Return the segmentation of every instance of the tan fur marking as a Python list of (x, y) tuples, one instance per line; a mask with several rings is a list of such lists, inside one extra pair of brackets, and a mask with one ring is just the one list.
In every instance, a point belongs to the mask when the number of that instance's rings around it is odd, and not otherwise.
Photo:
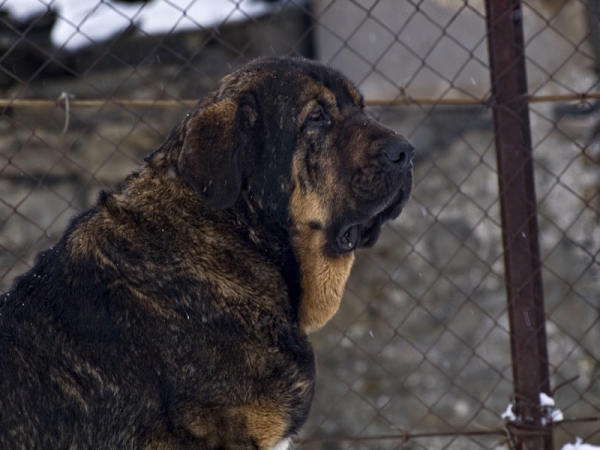
[(307, 77), (305, 77), (306, 87), (303, 91), (299, 101), (304, 105), (297, 117), (298, 125), (302, 124), (319, 102), (324, 103), (328, 110), (333, 113), (338, 113), (336, 96), (329, 90), (320, 84), (315, 83), (314, 81)]
[(271, 450), (279, 442), (283, 439), (286, 429), (286, 424), (282, 417), (282, 413), (275, 407), (263, 405), (247, 405), (239, 409), (246, 418), (247, 429), (249, 434), (256, 440), (261, 450)]
[(300, 307), (300, 325), (303, 330), (308, 333), (318, 330), (326, 324), (337, 311), (341, 302), (346, 283), (354, 260), (354, 253), (348, 253), (337, 258), (330, 258), (323, 255), (324, 236), (322, 231), (317, 231), (301, 226), (299, 230), (299, 234), (296, 245), (302, 274), (302, 282), (303, 294)]
[(317, 105), (319, 103), (315, 100), (312, 100), (307, 103), (306, 103), (297, 117), (298, 126), (300, 126), (305, 122), (307, 117), (313, 110)]
[(363, 98), (362, 96), (354, 86), (353, 84), (347, 81), (345, 81), (345, 86), (348, 91), (352, 97), (354, 101), (355, 105), (359, 106), (362, 104)]
[[(284, 438), (287, 427), (282, 411), (272, 404), (264, 404), (255, 403), (226, 408), (198, 408), (193, 405), (189, 406), (182, 411), (183, 425), (195, 436), (205, 440), (206, 448), (225, 448), (222, 438), (234, 429), (237, 434), (236, 438), (242, 441), (251, 440), (257, 443), (260, 450), (272, 450), (274, 446)], [(157, 435), (157, 442), (149, 447), (153, 449), (173, 448), (162, 442), (163, 437)], [(218, 429), (224, 422), (231, 431)], [(227, 440), (227, 444), (231, 445), (233, 443)]]
[[(348, 253), (335, 258), (324, 255), (325, 235), (323, 230), (315, 230), (310, 225), (311, 221), (326, 225), (329, 221), (329, 214), (326, 206), (323, 201), (323, 196), (311, 191), (302, 194), (296, 182), (296, 187), (291, 196), (290, 209), (296, 232), (294, 239), (294, 247), (296, 251), (302, 276), (301, 284), (303, 292), (300, 304), (300, 327), (308, 333), (318, 330), (326, 324), (338, 310), (344, 290), (354, 259), (354, 253)], [(296, 180), (300, 156), (294, 158), (293, 173)]]
[(102, 265), (113, 267), (113, 264), (100, 249), (97, 244), (100, 235), (104, 234), (105, 228), (109, 228), (113, 225), (108, 218), (103, 217), (103, 211), (92, 218), (87, 222), (74, 229), (72, 233), (69, 237), (69, 241), (71, 248), (71, 253), (73, 257), (79, 259), (87, 257), (92, 257)]

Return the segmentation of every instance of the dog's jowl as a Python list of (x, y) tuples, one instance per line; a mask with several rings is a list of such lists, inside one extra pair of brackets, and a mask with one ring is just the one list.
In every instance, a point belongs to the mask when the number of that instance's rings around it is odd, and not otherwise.
[(174, 129), (164, 144), (147, 158), (141, 168), (126, 179), (120, 193), (102, 192), (94, 208), (73, 219), (58, 244), (39, 255), (33, 269), (16, 279), (13, 288), (0, 299), (0, 449), (85, 449), (89, 448), (200, 449), (281, 449), (298, 433), (309, 412), (315, 381), (315, 360), (307, 334), (322, 327), (337, 311), (357, 247), (373, 246), (385, 221), (397, 217), (409, 198), (412, 186), (412, 146), (409, 141), (365, 115), (362, 95), (338, 72), (308, 60), (272, 57), (257, 60), (229, 76)]

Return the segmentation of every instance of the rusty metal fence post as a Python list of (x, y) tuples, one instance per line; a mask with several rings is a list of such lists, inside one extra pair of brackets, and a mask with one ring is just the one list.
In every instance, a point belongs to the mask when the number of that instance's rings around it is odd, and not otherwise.
[(492, 102), (498, 170), (507, 295), (509, 312), (514, 392), (514, 407), (515, 419), (509, 425), (519, 450), (547, 449), (553, 449), (552, 423), (546, 416), (540, 403), (540, 393), (550, 394), (549, 368), (546, 341), (545, 318), (538, 233), (537, 213), (530, 128), (521, 0), (486, 0), (488, 40), (492, 88)]

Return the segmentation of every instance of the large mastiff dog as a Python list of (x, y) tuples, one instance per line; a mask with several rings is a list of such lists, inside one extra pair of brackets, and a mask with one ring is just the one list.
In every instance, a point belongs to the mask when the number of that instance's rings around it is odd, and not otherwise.
[(262, 449), (285, 448), (307, 418), (314, 390), (315, 361), (307, 334), (322, 327), (337, 311), (357, 247), (373, 246), (385, 221), (397, 217), (408, 200), (412, 185), (412, 145), (403, 137), (372, 120), (363, 112), (363, 98), (352, 84), (338, 72), (309, 60), (272, 57), (257, 60), (229, 76), (172, 131), (165, 144), (147, 158), (143, 167), (127, 178), (120, 193), (102, 192), (95, 207), (73, 219), (58, 245), (40, 254), (33, 268), (17, 279), (12, 289), (0, 299), (0, 448), (5, 449)]

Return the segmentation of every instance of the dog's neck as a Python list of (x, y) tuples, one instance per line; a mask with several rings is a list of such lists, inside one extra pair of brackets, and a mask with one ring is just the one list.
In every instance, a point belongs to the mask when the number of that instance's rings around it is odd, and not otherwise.
[[(173, 189), (177, 191), (178, 202), (176, 206), (181, 209), (170, 213), (191, 215), (208, 215), (229, 226), (235, 227), (248, 243), (255, 247), (270, 260), (273, 265), (278, 267), (288, 287), (288, 293), (291, 305), (301, 328), (308, 334), (323, 327), (338, 310), (354, 259), (353, 253), (333, 257), (327, 256), (323, 250), (325, 243), (325, 236), (323, 230), (316, 230), (308, 223), (297, 220), (293, 230), (289, 230), (289, 223), (282, 223), (281, 218), (270, 217), (263, 205), (247, 192), (243, 192), (233, 206), (224, 210), (212, 210), (203, 204), (191, 186), (178, 176), (170, 152), (158, 152), (147, 159), (147, 164), (126, 183), (127, 195), (144, 196), (142, 186), (146, 183), (165, 183), (164, 190)], [(166, 213), (159, 204), (154, 206), (160, 214)], [(172, 198), (164, 207), (173, 208)], [(159, 197), (151, 201), (162, 203)]]
[(304, 224), (299, 224), (293, 239), (295, 251), (298, 259), (302, 276), (301, 282), (302, 290), (299, 319), (301, 328), (307, 333), (313, 332), (323, 327), (335, 314), (339, 308), (347, 281), (354, 261), (354, 253), (350, 252), (336, 257), (330, 257), (323, 253), (323, 248), (325, 239), (322, 230), (315, 230)]
[(340, 305), (344, 291), (354, 260), (354, 252), (337, 255), (330, 255), (326, 250), (326, 232), (322, 224), (327, 223), (327, 214), (322, 206), (318, 201), (314, 201), (314, 196), (303, 194), (297, 189), (291, 194), (290, 205), (291, 222), (293, 226), (292, 239), (294, 249), (300, 266), (302, 291), (299, 320), (301, 328), (308, 333), (315, 331), (323, 327), (336, 313)]
[[(287, 288), (293, 321), (298, 321), (300, 298), (302, 290), (299, 265), (286, 224), (272, 217), (244, 191), (232, 207), (222, 210), (212, 209), (205, 205), (195, 191), (177, 172), (174, 158), (170, 152), (159, 151), (146, 159), (146, 164), (137, 172), (131, 175), (123, 186), (122, 193), (116, 195), (120, 204), (127, 208), (136, 208), (140, 205), (146, 205), (142, 208), (146, 225), (168, 229), (170, 218), (174, 215), (183, 216), (190, 226), (187, 231), (172, 230), (172, 234), (179, 243), (173, 242), (174, 246), (185, 245), (194, 241), (202, 242), (204, 234), (224, 236), (229, 232), (234, 233), (244, 242), (247, 250), (255, 249), (255, 254), (266, 260), (271, 267), (280, 272)], [(221, 244), (225, 251), (229, 251), (230, 244), (224, 239)], [(193, 230), (198, 233), (199, 239), (186, 235)], [(209, 228), (214, 226), (223, 228), (216, 234)], [(219, 245), (216, 241), (211, 241), (211, 246)]]
[[(270, 242), (265, 251), (272, 247), (275, 235), (279, 232), (284, 241), (281, 264), (283, 274), (290, 289), (292, 304), (297, 311), (300, 328), (307, 333), (319, 330), (333, 317), (339, 308), (345, 288), (354, 260), (354, 252), (331, 256), (325, 250), (326, 243), (325, 230), (315, 229), (310, 220), (310, 214), (299, 217), (273, 217), (260, 197), (254, 197), (243, 191), (234, 209), (248, 214), (245, 222), (251, 229), (269, 230), (264, 223), (271, 223), (270, 229), (259, 242)], [(309, 209), (310, 205), (296, 204), (291, 207), (285, 207), (288, 211)], [(299, 201), (297, 196), (290, 195), (293, 203)], [(258, 221), (262, 222), (255, 227), (251, 226)]]

